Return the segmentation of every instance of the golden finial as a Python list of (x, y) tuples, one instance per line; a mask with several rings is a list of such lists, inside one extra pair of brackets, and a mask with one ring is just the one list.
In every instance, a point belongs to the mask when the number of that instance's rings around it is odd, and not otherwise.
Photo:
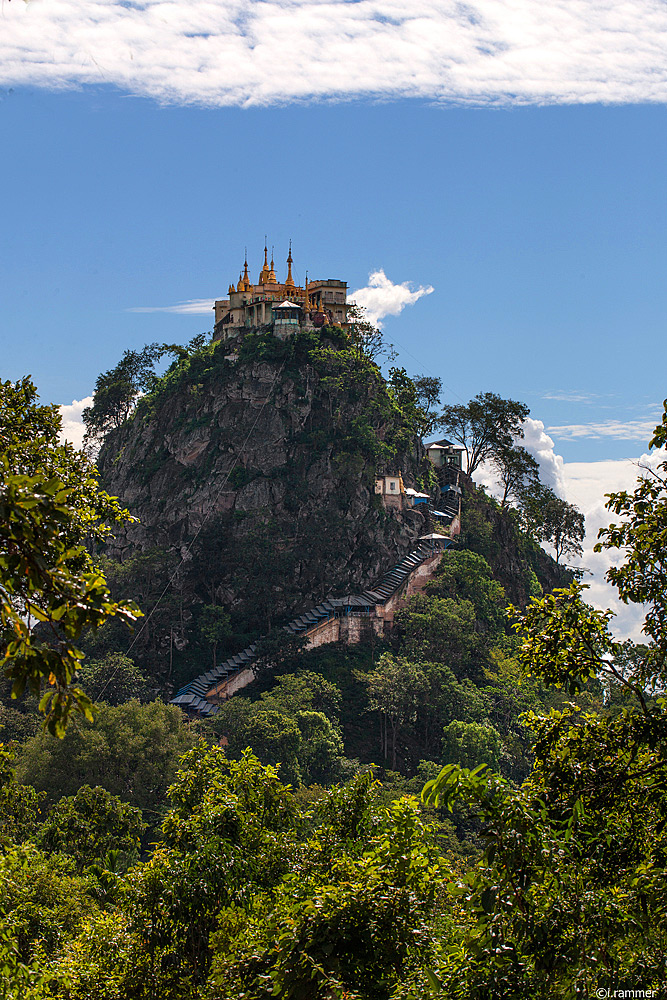
[(274, 267), (274, 248), (272, 245), (272, 256), (270, 266), (269, 277), (268, 279), (270, 283), (277, 283), (277, 280)]
[(288, 269), (288, 273), (286, 281), (285, 286), (290, 288), (294, 288), (295, 284), (292, 275), (292, 269), (291, 271), (293, 260), (291, 250), (291, 240), (290, 240), (288, 257), (287, 259)]
[(266, 243), (266, 236), (265, 236), (264, 259), (264, 264), (260, 273), (259, 281), (261, 285), (262, 284), (269, 280), (268, 252), (268, 249)]

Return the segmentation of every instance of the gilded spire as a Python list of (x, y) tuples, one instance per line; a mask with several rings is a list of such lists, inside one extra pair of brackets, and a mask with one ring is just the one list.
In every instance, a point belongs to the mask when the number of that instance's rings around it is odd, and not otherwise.
[(274, 249), (272, 245), (272, 256), (270, 266), (269, 277), (268, 279), (270, 283), (277, 283), (277, 280), (274, 267)]
[(244, 267), (244, 271), (242, 279), (244, 287), (243, 291), (248, 291), (251, 286), (248, 270), (247, 254), (247, 250), (246, 248)]
[(287, 259), (288, 269), (288, 273), (287, 278), (284, 286), (290, 289), (296, 287), (292, 275), (292, 266), (293, 260), (291, 250), (291, 241), (290, 241), (288, 258)]
[(264, 259), (264, 264), (262, 269), (260, 273), (259, 282), (260, 284), (264, 284), (270, 280), (270, 275), (268, 261), (268, 249), (266, 243), (266, 238), (265, 236)]

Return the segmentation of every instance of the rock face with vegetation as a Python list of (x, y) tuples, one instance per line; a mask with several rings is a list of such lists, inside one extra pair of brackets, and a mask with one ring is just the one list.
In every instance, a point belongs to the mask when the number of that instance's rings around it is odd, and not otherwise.
[[(127, 507), (136, 520), (121, 523), (107, 548), (107, 573), (116, 593), (131, 595), (146, 612), (158, 605), (143, 626), (133, 653), (150, 676), (178, 685), (200, 671), (210, 652), (229, 655), (330, 595), (363, 590), (404, 556), (429, 526), (419, 509), (386, 509), (374, 488), (376, 473), (401, 471), (406, 484), (438, 494), (437, 479), (420, 442), (430, 420), (414, 384), (402, 370), (392, 369), (386, 380), (367, 349), (331, 327), (322, 335), (305, 334), (282, 342), (269, 334), (249, 333), (231, 356), (227, 345), (199, 343), (179, 357), (164, 376), (154, 380), (132, 413), (107, 428), (98, 463), (104, 487)], [(518, 528), (509, 510), (502, 511), (480, 491), (466, 491), (463, 545), (485, 556), (510, 599), (519, 605), (564, 581), (552, 560)], [(97, 655), (119, 648), (116, 636), (107, 636), (89, 651)]]
[(464, 479), (464, 498), (465, 516), (462, 523), (461, 545), (478, 553), (486, 559), (496, 580), (502, 584), (508, 600), (520, 607), (524, 607), (530, 597), (537, 597), (558, 587), (567, 586), (573, 579), (572, 571), (554, 561), (531, 536), (520, 528), (517, 517), (510, 507), (503, 510), (481, 490), (471, 489)]
[(236, 631), (266, 631), (287, 614), (311, 606), (329, 593), (363, 589), (407, 552), (426, 528), (425, 517), (416, 511), (386, 511), (373, 489), (377, 470), (401, 471), (407, 486), (427, 487), (431, 470), (409, 411), (393, 393), (373, 361), (354, 347), (307, 336), (286, 343), (252, 334), (245, 339), (237, 358), (225, 358), (223, 345), (212, 345), (177, 363), (140, 402), (131, 418), (107, 436), (98, 458), (101, 477), (111, 493), (120, 497), (137, 521), (123, 525), (106, 551), (111, 558), (152, 579), (138, 596), (146, 600), (177, 569), (173, 591), (186, 606), (199, 602), (227, 607)]

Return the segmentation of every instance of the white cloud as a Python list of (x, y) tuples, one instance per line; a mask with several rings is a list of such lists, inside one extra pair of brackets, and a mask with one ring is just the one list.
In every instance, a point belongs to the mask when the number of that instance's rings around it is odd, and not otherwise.
[(656, 416), (646, 420), (630, 420), (626, 421), (614, 419), (583, 424), (573, 424), (548, 427), (548, 432), (558, 438), (566, 440), (586, 438), (591, 439), (610, 438), (616, 440), (639, 441), (646, 441), (652, 437), (656, 424), (659, 420), (659, 412), (656, 408)]
[[(381, 320), (388, 315), (398, 315), (407, 306), (413, 304), (425, 295), (430, 294), (434, 291), (433, 286), (421, 286), (413, 290), (410, 282), (395, 284), (386, 275), (382, 268), (369, 275), (369, 285), (351, 293), (349, 298), (365, 309), (367, 319), (374, 324), (380, 324)], [(143, 306), (131, 307), (125, 311), (136, 313), (167, 313), (187, 315), (210, 315), (214, 305), (214, 299), (192, 299), (172, 305), (164, 306)]]
[(541, 397), (544, 399), (567, 402), (590, 403), (597, 401), (600, 397), (598, 394), (579, 391), (570, 391), (559, 390), (546, 393)]
[(604, 578), (609, 565), (618, 565), (622, 560), (621, 555), (604, 551), (597, 553), (593, 551), (600, 527), (606, 527), (615, 520), (615, 516), (607, 510), (605, 494), (623, 490), (632, 491), (642, 471), (641, 466), (656, 468), (658, 462), (666, 460), (664, 453), (654, 453), (650, 455), (645, 454), (637, 459), (613, 460), (585, 463), (565, 463), (563, 469), (566, 500), (576, 504), (586, 517), (586, 531), (583, 556), (574, 562), (586, 569), (584, 580), (589, 586), (587, 600), (597, 608), (610, 608), (616, 612), (616, 617), (612, 622), (612, 630), (618, 638), (631, 638), (635, 641), (646, 641), (641, 631), (644, 615), (641, 606), (623, 604), (617, 599), (616, 592)]
[(548, 5), (530, 0), (411, 0), (259, 0), (33, 0), (3, 5), (0, 84), (56, 88), (100, 84), (163, 101), (209, 105), (264, 105), (297, 100), (362, 97), (417, 97), (466, 105), (616, 102), (658, 102), (667, 100), (667, 5), (661, 0), (553, 0)]
[(564, 463), (562, 457), (556, 454), (552, 438), (546, 433), (543, 422), (529, 417), (523, 423), (524, 435), (522, 444), (537, 461), (540, 467), (540, 477), (543, 482), (550, 487), (561, 497), (565, 497)]
[(61, 404), (59, 408), (62, 418), (62, 427), (61, 438), (72, 443), (77, 448), (81, 448), (85, 431), (85, 427), (82, 420), (82, 412), (84, 408), (91, 406), (93, 401), (92, 396), (88, 396), (81, 400), (75, 400), (70, 404)]
[(124, 311), (136, 313), (153, 313), (158, 312), (188, 315), (210, 315), (214, 307), (214, 299), (191, 299), (174, 305), (166, 306), (140, 307), (131, 307)]
[(407, 305), (412, 305), (425, 295), (431, 294), (435, 289), (431, 286), (420, 286), (413, 291), (410, 281), (395, 285), (386, 275), (383, 268), (369, 274), (369, 285), (350, 293), (350, 299), (364, 308), (366, 318), (374, 325), (381, 325), (381, 320), (388, 315), (399, 315)]

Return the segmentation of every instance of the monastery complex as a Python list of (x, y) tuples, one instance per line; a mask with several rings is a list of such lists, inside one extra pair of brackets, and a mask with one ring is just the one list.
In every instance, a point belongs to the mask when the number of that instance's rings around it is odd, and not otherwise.
[(351, 304), (347, 302), (347, 282), (337, 279), (306, 280), (303, 287), (296, 284), (292, 275), (293, 262), (291, 245), (287, 259), (287, 276), (285, 282), (279, 282), (276, 275), (273, 257), (268, 263), (268, 249), (265, 245), (263, 266), (256, 284), (252, 283), (249, 275), (247, 256), (237, 285), (229, 284), (228, 298), (215, 301), (215, 313), (214, 340), (228, 340), (235, 339), (249, 329), (271, 329), (275, 335), (282, 338), (304, 329), (318, 329), (327, 325), (345, 326)]

